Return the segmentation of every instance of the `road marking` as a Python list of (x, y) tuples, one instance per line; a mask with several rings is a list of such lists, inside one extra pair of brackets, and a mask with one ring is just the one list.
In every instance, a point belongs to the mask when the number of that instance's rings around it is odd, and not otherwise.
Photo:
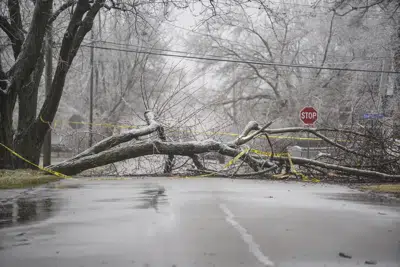
[(245, 243), (247, 243), (249, 250), (257, 259), (260, 262), (264, 265), (269, 267), (273, 267), (274, 263), (265, 255), (261, 252), (260, 247), (253, 239), (253, 237), (248, 233), (246, 229), (237, 222), (234, 218), (234, 214), (229, 210), (225, 204), (220, 204), (219, 206), (226, 216), (225, 218), (228, 223), (229, 223), (238, 231), (242, 238)]

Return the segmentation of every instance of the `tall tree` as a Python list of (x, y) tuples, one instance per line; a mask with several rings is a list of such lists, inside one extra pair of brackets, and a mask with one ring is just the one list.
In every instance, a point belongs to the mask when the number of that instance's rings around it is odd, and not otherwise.
[[(319, 123), (337, 127), (349, 123), (367, 108), (375, 107), (375, 103), (378, 74), (350, 72), (345, 69), (381, 69), (381, 56), (389, 46), (392, 27), (388, 27), (385, 12), (379, 12), (365, 18), (361, 24), (351, 15), (344, 15), (337, 5), (332, 5), (332, 1), (318, 1), (318, 5), (299, 5), (294, 2), (259, 1), (255, 0), (231, 7), (224, 7), (230, 12), (221, 12), (205, 25), (201, 33), (195, 32), (190, 43), (203, 41), (195, 47), (196, 51), (209, 55), (211, 46), (215, 55), (222, 56), (245, 62), (240, 65), (236, 63), (216, 63), (211, 67), (219, 69), (218, 80), (223, 81), (218, 84), (220, 96), (213, 100), (215, 104), (219, 104), (225, 110), (234, 109), (241, 105), (241, 120), (245, 121), (267, 116), (271, 118), (281, 117), (280, 124), (285, 125), (295, 125), (299, 124), (298, 112), (302, 105), (314, 105), (321, 110)], [(287, 64), (286, 67), (251, 63), (256, 62)], [(289, 65), (312, 65), (314, 69), (291, 67)], [(344, 68), (342, 70), (323, 70), (318, 67)], [(208, 62), (200, 67), (209, 66)], [(358, 96), (362, 96), (361, 102)]]
[[(378, 12), (387, 28), (391, 27), (393, 29), (391, 37), (391, 47), (387, 49), (392, 56), (393, 67), (393, 71), (400, 72), (400, 2), (395, 0), (374, 0), (370, 1), (352, 0), (335, 0), (332, 6), (332, 10), (338, 15), (342, 17), (351, 17), (355, 25), (362, 27), (362, 22), (372, 15)], [(393, 136), (398, 139), (400, 136), (400, 74), (396, 74), (394, 77), (393, 96), (392, 106), (393, 114), (392, 118), (393, 124)]]
[[(69, 69), (86, 35), (91, 29), (96, 16), (102, 8), (118, 14), (130, 14), (136, 23), (145, 21), (153, 16), (155, 12), (160, 12), (167, 16), (170, 6), (187, 7), (187, 3), (180, 1), (176, 3), (167, 1), (150, 3), (145, 1), (131, 2), (100, 0), (74, 0), (62, 1), (42, 0), (31, 1), (8, 0), (5, 6), (1, 2), (2, 10), (7, 10), (8, 14), (0, 14), (0, 27), (7, 37), (12, 45), (13, 56), (15, 61), (11, 64), (5, 65), (5, 54), (1, 53), (0, 70), (0, 143), (12, 149), (33, 163), (38, 164), (44, 137), (55, 117), (63, 91)], [(67, 10), (71, 13), (66, 19), (67, 25), (61, 41), (57, 65), (52, 80), (51, 91), (46, 95), (43, 103), (36, 114), (38, 99), (38, 89), (43, 70), (44, 41), (47, 25), (56, 20), (58, 16)], [(5, 148), (0, 147), (0, 168), (19, 168), (30, 167), (27, 163), (12, 156)], [(14, 131), (13, 127), (13, 115), (18, 100), (18, 125)], [(205, 3), (204, 8), (208, 9), (213, 5)], [(50, 12), (54, 3), (54, 13)], [(27, 10), (21, 9), (22, 3)]]

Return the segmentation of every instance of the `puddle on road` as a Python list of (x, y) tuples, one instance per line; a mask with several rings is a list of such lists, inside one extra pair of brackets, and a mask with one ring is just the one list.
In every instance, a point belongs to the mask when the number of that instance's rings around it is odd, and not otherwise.
[(9, 200), (0, 200), (0, 228), (4, 228), (28, 223), (37, 221), (41, 221), (50, 218), (54, 213), (60, 209), (60, 204), (59, 200), (49, 196), (44, 195), (42, 196), (22, 196), (15, 199)]
[(140, 196), (136, 199), (140, 200), (142, 203), (139, 205), (137, 205), (133, 208), (138, 209), (154, 209), (157, 213), (159, 210), (159, 205), (164, 206), (168, 203), (168, 199), (166, 194), (165, 194), (164, 190), (156, 189), (154, 190), (146, 190), (142, 191)]
[[(160, 206), (164, 206), (168, 204), (168, 198), (164, 188), (160, 187), (150, 187), (146, 186), (142, 186), (142, 191), (138, 191), (137, 194), (135, 192), (135, 196), (119, 198), (107, 198), (97, 199), (93, 202), (109, 203), (120, 202), (129, 202), (133, 204), (139, 203), (132, 207), (135, 209), (153, 209), (158, 212)], [(143, 187), (147, 188), (143, 190)]]
[(345, 193), (323, 194), (317, 194), (320, 196), (326, 199), (333, 200), (342, 200), (346, 201), (359, 203), (369, 205), (383, 206), (387, 206), (400, 207), (400, 199), (388, 198), (384, 196), (375, 194), (370, 194), (359, 192), (361, 193)]

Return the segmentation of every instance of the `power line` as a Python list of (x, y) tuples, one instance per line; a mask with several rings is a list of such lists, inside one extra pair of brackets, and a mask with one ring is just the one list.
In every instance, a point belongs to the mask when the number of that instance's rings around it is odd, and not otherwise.
[(396, 71), (371, 70), (365, 69), (342, 68), (334, 67), (322, 67), (310, 65), (300, 65), (280, 63), (245, 60), (238, 60), (234, 59), (213, 57), (196, 56), (173, 54), (158, 52), (144, 51), (127, 49), (113, 48), (105, 47), (90, 45), (81, 45), (84, 47), (92, 47), (98, 49), (123, 52), (145, 54), (181, 58), (203, 60), (207, 61), (236, 63), (247, 64), (259, 65), (268, 66), (273, 66), (295, 68), (318, 69), (340, 71), (365, 72), (370, 73), (381, 73), (396, 74), (400, 74), (400, 72)]
[[(81, 46), (90, 47), (89, 45), (91, 45), (95, 43), (103, 42), (103, 43), (116, 45), (123, 46), (129, 46), (137, 48), (141, 51), (144, 49), (148, 50), (153, 51), (153, 50), (163, 52), (169, 52), (187, 55), (202, 56), (208, 56), (206, 55), (201, 55), (186, 51), (173, 50), (162, 48), (158, 48), (141, 46), (132, 44), (123, 44), (115, 42), (101, 41), (92, 41)], [(224, 56), (214, 55), (208, 55), (211, 56), (214, 58), (220, 58), (225, 59), (228, 57)], [(103, 45), (103, 48), (118, 49), (125, 49), (125, 48), (105, 47)], [(125, 51), (120, 51), (123, 52), (127, 52)], [(115, 50), (118, 51), (120, 50)]]
[[(89, 42), (84, 45), (90, 45), (96, 43), (102, 43), (114, 45), (118, 46), (133, 47), (141, 49), (146, 49), (159, 51), (164, 52), (169, 52), (183, 54), (187, 55), (191, 54), (197, 56), (201, 56), (197, 54), (191, 52), (178, 50), (173, 50), (162, 48), (158, 48), (148, 47), (132, 44), (126, 44), (115, 42), (99, 40), (93, 40)], [(336, 62), (330, 62), (328, 61), (325, 63), (330, 64), (336, 65), (343, 64), (353, 64), (364, 63), (370, 61), (375, 60), (379, 57), (370, 57), (366, 58), (359, 58), (363, 60), (356, 61)], [(214, 58), (221, 58), (226, 59), (227, 57), (226, 56), (210, 55)], [(208, 55), (200, 55), (202, 56), (206, 56)]]
[[(171, 50), (160, 48), (145, 47), (143, 46), (132, 44), (121, 43), (102, 40), (93, 40), (86, 44), (101, 43), (99, 42), (120, 46), (126, 46), (133, 47), (141, 49), (148, 49), (161, 51), (165, 52), (169, 52), (187, 54), (195, 54), (187, 51)], [(209, 34), (204, 33), (196, 32), (192, 30), (185, 28), (169, 23), (171, 26), (175, 26), (184, 30), (194, 32), (192, 33), (198, 34), (217, 39), (224, 40), (230, 42), (235, 43), (243, 47), (249, 46), (258, 47), (265, 49), (265, 46), (248, 44), (242, 43), (228, 39), (221, 38), (213, 36)], [(379, 59), (386, 59), (390, 57), (382, 56), (360, 57), (347, 56), (333, 55), (328, 55), (328, 57), (341, 58), (348, 58), (361, 59), (364, 61), (369, 61)], [(332, 64), (352, 64), (357, 63), (354, 61), (347, 62), (326, 62)], [(302, 51), (301, 54), (312, 54), (312, 52)], [(288, 51), (294, 53), (298, 51), (288, 49)], [(212, 56), (215, 57), (222, 57), (220, 56)]]

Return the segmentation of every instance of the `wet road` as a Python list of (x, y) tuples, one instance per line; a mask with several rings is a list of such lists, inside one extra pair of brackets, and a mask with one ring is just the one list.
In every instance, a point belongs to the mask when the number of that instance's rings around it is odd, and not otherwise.
[[(390, 205), (377, 200), (369, 201), (365, 194), (344, 187), (328, 185), (221, 179), (174, 179), (151, 178), (116, 181), (62, 181), (69, 189), (38, 189), (25, 191), (22, 197), (16, 198), (20, 191), (0, 191), (0, 267), (80, 267), (117, 266), (178, 267), (201, 266), (233, 267), (240, 266), (252, 267), (265, 266), (363, 266), (367, 260), (379, 266), (400, 267), (400, 207), (398, 203)], [(340, 252), (352, 255), (351, 259), (339, 257)]]

